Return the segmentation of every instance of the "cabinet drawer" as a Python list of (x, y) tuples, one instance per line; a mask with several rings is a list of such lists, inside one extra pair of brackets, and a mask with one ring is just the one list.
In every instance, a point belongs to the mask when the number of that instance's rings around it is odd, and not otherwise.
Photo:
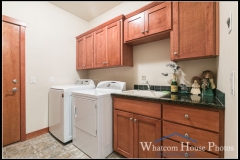
[[(206, 150), (214, 153), (219, 154), (219, 151), (215, 150), (215, 147), (210, 147), (210, 150), (209, 147), (209, 141), (211, 146), (213, 143), (218, 146), (219, 146), (219, 134), (194, 128), (181, 125), (172, 123), (170, 122), (163, 121), (163, 136), (168, 136), (172, 134), (177, 133), (177, 134), (170, 137), (168, 138), (181, 142), (190, 142), (187, 144), (191, 145), (203, 147), (204, 146)], [(190, 140), (192, 139), (195, 140), (197, 142)], [(190, 138), (192, 138), (191, 139), (187, 139), (188, 138)], [(183, 137), (187, 137), (185, 138)]]
[(219, 132), (219, 112), (210, 111), (204, 110), (195, 109), (191, 108), (181, 107), (170, 105), (163, 105), (163, 119), (166, 120), (183, 124), (189, 125), (194, 127), (198, 127), (204, 129), (210, 130), (212, 131)]
[(114, 109), (117, 109), (129, 112), (134, 113), (151, 117), (157, 118), (161, 118), (161, 104), (157, 103), (149, 102), (140, 101), (127, 99), (118, 98), (114, 97), (113, 100)]
[[(195, 149), (197, 150), (193, 150), (193, 148), (190, 152), (190, 148), (185, 148), (188, 146), (184, 145), (183, 145), (184, 147), (182, 148), (182, 144), (176, 142), (168, 139), (166, 139), (162, 141), (163, 147), (162, 151), (163, 150), (162, 154), (164, 158), (219, 158), (219, 156), (202, 151)], [(190, 147), (189, 145), (188, 147)]]

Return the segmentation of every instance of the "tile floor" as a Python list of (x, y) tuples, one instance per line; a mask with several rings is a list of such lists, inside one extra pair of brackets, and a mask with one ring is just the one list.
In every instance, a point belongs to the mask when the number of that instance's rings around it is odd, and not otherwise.
[[(6, 146), (2, 148), (2, 159), (11, 158), (27, 158), (31, 159), (40, 158), (55, 158), (64, 159), (73, 158), (87, 159), (91, 158), (89, 157), (71, 143), (64, 145), (60, 143), (48, 133), (45, 134), (34, 138), (33, 138), (23, 142), (19, 142)], [(106, 158), (126, 158), (121, 155), (115, 152), (113, 152)]]

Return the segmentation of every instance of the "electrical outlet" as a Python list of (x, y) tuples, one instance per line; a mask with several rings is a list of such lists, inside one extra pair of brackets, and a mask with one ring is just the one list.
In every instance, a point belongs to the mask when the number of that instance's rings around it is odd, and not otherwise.
[(50, 77), (50, 83), (54, 83), (54, 77)]
[(146, 76), (142, 76), (142, 80), (146, 80)]
[(234, 97), (235, 93), (235, 86), (234, 85), (235, 73), (233, 70), (230, 74), (230, 78), (231, 88), (231, 93)]
[(30, 84), (36, 84), (36, 77), (31, 77), (30, 80)]

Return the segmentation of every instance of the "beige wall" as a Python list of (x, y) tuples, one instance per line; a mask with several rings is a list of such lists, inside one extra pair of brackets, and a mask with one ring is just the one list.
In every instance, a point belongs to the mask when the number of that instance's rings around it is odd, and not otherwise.
[[(26, 131), (27, 133), (48, 127), (48, 91), (51, 85), (70, 83), (72, 83), (82, 75), (81, 78), (87, 76), (87, 72), (76, 72), (76, 51), (75, 53), (76, 44), (75, 37), (88, 29), (88, 23), (85, 21), (47, 2), (2, 2), (2, 14), (8, 16), (24, 21), (27, 25), (26, 30)], [(30, 84), (30, 77), (32, 76), (36, 77), (38, 83), (34, 84)], [(50, 76), (55, 77), (55, 84), (50, 84), (49, 80)]]
[[(104, 80), (118, 80), (127, 82), (127, 89), (133, 89), (133, 84), (141, 84), (141, 77), (145, 75), (150, 85), (169, 85), (172, 75), (166, 77), (162, 76), (161, 72), (172, 72), (171, 68), (164, 66), (168, 63), (171, 63), (170, 58), (170, 40), (166, 39), (133, 47), (134, 67), (111, 68), (107, 69), (97, 69), (88, 71), (88, 77), (92, 79), (96, 82)], [(186, 61), (182, 61), (177, 63), (181, 68), (181, 69), (178, 75), (178, 82), (186, 84), (191, 87), (191, 78), (194, 76), (198, 76), (202, 71), (207, 69), (211, 70), (216, 74), (216, 58), (212, 58), (210, 59), (196, 60)], [(121, 14), (127, 14), (151, 2), (149, 1), (147, 2), (124, 2), (105, 13), (99, 16), (93, 20), (89, 22), (91, 28), (95, 27), (100, 24), (117, 16)]]
[[(238, 158), (238, 2), (220, 2), (220, 54), (217, 59), (218, 77), (218, 88), (225, 93), (225, 146), (234, 146), (234, 151), (225, 151), (225, 158)], [(236, 75), (235, 78), (235, 96), (231, 95), (230, 90), (230, 72), (234, 70)], [(232, 12), (232, 30), (230, 34), (228, 34), (227, 26), (226, 22), (229, 15), (230, 9)]]

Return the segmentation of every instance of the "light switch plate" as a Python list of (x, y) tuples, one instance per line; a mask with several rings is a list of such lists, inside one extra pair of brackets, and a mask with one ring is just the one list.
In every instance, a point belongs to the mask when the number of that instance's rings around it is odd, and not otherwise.
[(54, 83), (54, 77), (50, 77), (50, 83)]
[(142, 79), (143, 81), (146, 80), (146, 76), (142, 76)]
[(231, 93), (234, 97), (235, 95), (235, 87), (234, 83), (235, 79), (234, 81), (235, 77), (235, 73), (233, 70), (230, 74), (230, 78), (231, 88)]
[(36, 77), (31, 77), (30, 80), (30, 84), (36, 84)]

